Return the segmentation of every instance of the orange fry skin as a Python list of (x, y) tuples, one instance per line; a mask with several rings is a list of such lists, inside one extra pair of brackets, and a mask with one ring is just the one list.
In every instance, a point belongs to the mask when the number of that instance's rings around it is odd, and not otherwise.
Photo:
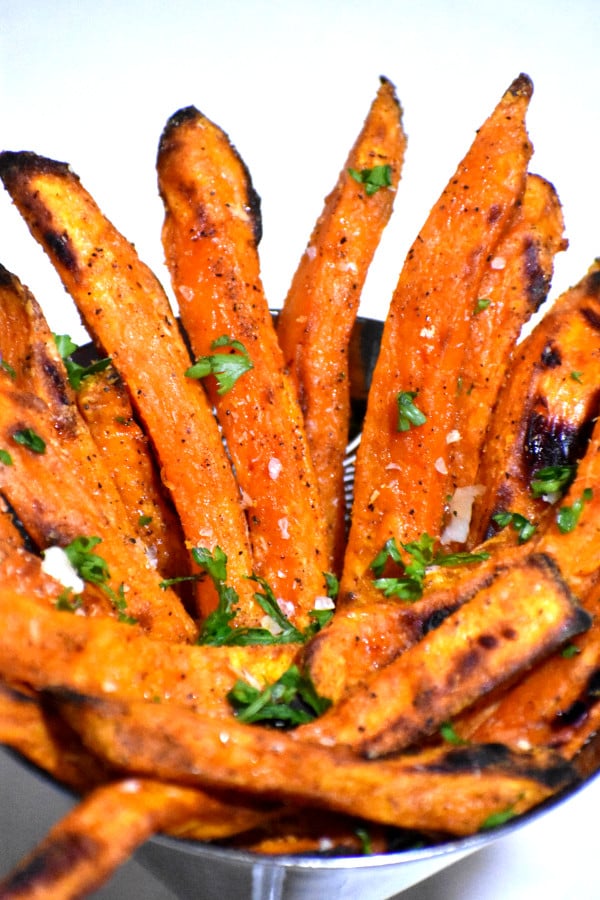
[[(355, 492), (350, 533), (344, 563), (340, 595), (342, 603), (359, 590), (370, 591), (369, 564), (391, 536), (402, 542), (420, 537), (421, 533), (440, 535), (448, 489), (447, 476), (435, 465), (446, 453), (448, 436), (455, 427), (457, 378), (466, 345), (470, 320), (483, 274), (522, 197), (531, 149), (524, 122), (532, 90), (531, 81), (524, 75), (515, 80), (477, 134), (473, 144), (429, 216), (407, 256), (388, 313), (370, 393), (356, 465)], [(426, 418), (424, 424), (398, 431), (398, 397), (413, 392), (416, 406)]]
[(253, 366), (221, 395), (210, 378), (207, 387), (213, 400), (245, 503), (255, 570), (269, 582), (275, 596), (286, 602), (291, 620), (305, 627), (316, 598), (327, 593), (323, 573), (328, 568), (324, 525), (316, 476), (310, 454), (301, 410), (283, 359), (260, 278), (257, 244), (260, 232), (258, 201), (245, 166), (224, 132), (191, 106), (174, 114), (165, 127), (159, 146), (157, 165), (160, 192), (165, 206), (163, 244), (183, 324), (196, 358), (213, 354), (213, 342), (224, 336), (242, 343)]
[[(221, 548), (228, 557), (228, 577), (239, 593), (241, 604), (254, 608), (253, 589), (246, 577), (253, 571), (246, 525), (233, 473), (209, 402), (199, 385), (184, 375), (191, 361), (164, 290), (153, 273), (141, 262), (134, 248), (105, 216), (69, 166), (31, 153), (6, 151), (0, 154), (0, 177), (32, 233), (45, 250), (75, 302), (96, 345), (109, 357), (126, 384), (136, 411), (152, 439), (165, 485), (170, 491), (182, 523), (185, 537), (191, 547)], [(198, 601), (202, 615), (212, 609), (217, 599), (211, 583), (207, 578), (198, 585)]]
[[(383, 230), (390, 217), (404, 159), (406, 136), (402, 127), (402, 113), (392, 82), (382, 77), (379, 89), (335, 186), (328, 196), (295, 273), (277, 321), (277, 335), (301, 402), (327, 524), (331, 570), (339, 571), (345, 538), (345, 520), (343, 474), (343, 456), (348, 437), (350, 402), (348, 346), (365, 279)], [(377, 166), (388, 166), (390, 185), (371, 194), (349, 173), (371, 169)]]

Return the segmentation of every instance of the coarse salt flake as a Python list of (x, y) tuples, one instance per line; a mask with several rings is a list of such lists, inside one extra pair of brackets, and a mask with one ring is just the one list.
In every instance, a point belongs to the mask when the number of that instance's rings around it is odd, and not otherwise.
[(461, 433), (455, 429), (448, 432), (446, 436), (446, 444), (450, 444), (458, 442), (461, 440)]
[(282, 470), (282, 464), (280, 460), (276, 457), (270, 457), (268, 464), (268, 471), (269, 477), (273, 480), (277, 480)]
[(314, 606), (314, 610), (331, 610), (335, 608), (335, 604), (333, 599), (328, 596), (323, 595), (315, 597)]
[(449, 508), (449, 518), (448, 523), (440, 538), (442, 545), (453, 542), (463, 543), (467, 540), (471, 519), (473, 504), (477, 496), (484, 492), (484, 487), (480, 485), (471, 485), (457, 488), (450, 501)]
[(43, 572), (56, 580), (65, 588), (70, 589), (75, 593), (81, 593), (84, 589), (84, 583), (71, 563), (64, 549), (58, 546), (50, 546), (44, 552), (41, 567)]
[(435, 460), (434, 467), (440, 474), (444, 475), (448, 474), (447, 466), (445, 460), (441, 457), (439, 457)]
[(498, 256), (492, 259), (490, 263), (490, 267), (495, 270), (501, 270), (505, 268), (506, 264), (506, 258)]
[(289, 519), (283, 517), (278, 520), (278, 525), (281, 535), (284, 540), (288, 540), (290, 538), (289, 529)]
[(427, 327), (423, 327), (420, 332), (420, 336), (423, 338), (433, 338), (435, 335), (435, 326), (431, 325), (433, 326)]

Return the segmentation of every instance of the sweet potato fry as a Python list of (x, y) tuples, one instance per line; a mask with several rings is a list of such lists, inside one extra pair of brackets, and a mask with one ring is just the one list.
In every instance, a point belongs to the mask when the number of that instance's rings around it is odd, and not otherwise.
[(30, 762), (75, 791), (87, 791), (107, 778), (108, 770), (99, 760), (83, 747), (78, 736), (49, 704), (44, 704), (42, 696), (22, 686), (12, 686), (0, 681), (0, 742), (16, 750)]
[(492, 813), (509, 809), (517, 815), (573, 781), (573, 772), (565, 761), (551, 752), (518, 753), (496, 744), (456, 748), (439, 747), (389, 759), (365, 760), (342, 746), (328, 747), (297, 739), (297, 732), (281, 732), (231, 721), (225, 727), (223, 722), (182, 709), (143, 703), (127, 704), (72, 697), (63, 709), (90, 748), (113, 765), (183, 784), (258, 792), (270, 798), (315, 805), (401, 827), (464, 834), (476, 832)]
[(148, 779), (129, 778), (98, 787), (68, 813), (51, 830), (39, 846), (11, 873), (0, 883), (0, 896), (3, 900), (45, 897), (78, 898), (98, 889), (139, 846), (158, 831), (177, 826), (192, 817), (197, 821), (204, 821), (204, 836), (213, 837), (235, 833), (236, 828), (247, 828), (259, 821), (261, 813), (249, 807), (224, 801), (195, 789), (169, 785)]
[(584, 606), (593, 618), (591, 629), (574, 637), (564, 652), (558, 652), (537, 666), (514, 686), (503, 694), (496, 703), (492, 704), (484, 717), (480, 712), (475, 728), (469, 728), (469, 717), (456, 723), (456, 731), (463, 737), (477, 741), (497, 740), (508, 745), (518, 747), (544, 746), (558, 749), (566, 759), (573, 759), (600, 725), (600, 709), (597, 686), (600, 657), (600, 587), (597, 583), (584, 599)]
[(238, 342), (250, 367), (226, 389), (211, 376), (206, 384), (218, 416), (246, 506), (254, 563), (257, 574), (267, 580), (276, 596), (285, 602), (293, 623), (305, 628), (317, 597), (327, 594), (323, 573), (329, 567), (317, 480), (310, 454), (301, 411), (277, 339), (260, 278), (257, 246), (261, 228), (258, 201), (246, 168), (223, 132), (192, 106), (172, 115), (161, 136), (157, 164), (159, 188), (165, 207), (163, 244), (184, 327), (196, 358), (211, 359), (219, 340), (225, 337), (224, 355), (216, 355), (217, 362), (236, 352), (230, 342)]
[[(252, 585), (246, 580), (252, 569), (246, 525), (239, 499), (239, 494), (211, 407), (199, 385), (184, 375), (191, 361), (164, 291), (152, 272), (140, 261), (132, 245), (110, 223), (68, 165), (25, 152), (4, 152), (0, 156), (0, 177), (35, 238), (41, 243), (76, 304), (93, 340), (106, 356), (110, 356), (127, 386), (134, 405), (156, 449), (164, 483), (171, 493), (189, 545), (213, 549), (217, 544), (229, 558), (228, 574), (239, 595), (242, 612), (255, 609)], [(207, 579), (198, 586), (201, 612), (214, 608), (215, 590)]]
[[(406, 139), (402, 126), (402, 113), (392, 82), (382, 77), (380, 87), (334, 188), (328, 196), (295, 273), (277, 321), (277, 335), (300, 398), (327, 525), (331, 569), (339, 572), (345, 541), (345, 511), (343, 477), (343, 455), (348, 438), (350, 411), (350, 394), (348, 364), (348, 345), (364, 282), (383, 230), (390, 217), (403, 163)], [(381, 188), (368, 184), (368, 177), (378, 173), (384, 176)]]
[[(73, 434), (58, 433), (47, 405), (33, 394), (13, 388), (9, 377), (0, 372), (0, 446), (9, 454), (10, 464), (0, 464), (0, 487), (38, 547), (45, 549), (53, 545), (64, 546), (81, 537), (101, 539), (99, 552), (108, 567), (110, 597), (101, 586), (90, 586), (84, 598), (94, 600), (88, 611), (118, 616), (124, 614), (134, 617), (144, 628), (161, 637), (180, 640), (192, 640), (197, 634), (195, 625), (172, 590), (161, 590), (159, 576), (148, 560), (144, 547), (126, 528), (126, 516), (110, 474), (97, 458), (95, 447), (88, 433), (76, 427)], [(26, 444), (16, 442), (20, 434), (31, 438)]]
[(479, 296), (471, 317), (468, 340), (469, 352), (464, 356), (458, 378), (456, 427), (445, 458), (453, 488), (478, 484), (477, 471), (480, 456), (486, 440), (489, 418), (502, 384), (510, 356), (522, 327), (539, 308), (546, 299), (551, 281), (555, 254), (566, 248), (561, 207), (554, 187), (540, 176), (528, 174), (521, 204), (516, 208), (512, 222), (489, 263), (479, 288)]
[(347, 744), (371, 757), (397, 751), (434, 732), (440, 725), (497, 685), (510, 679), (590, 625), (590, 617), (577, 605), (556, 568), (544, 556), (531, 557), (499, 574), (466, 604), (450, 615), (440, 625), (388, 665), (377, 671), (319, 719), (299, 729), (309, 739)]
[(228, 716), (232, 713), (225, 696), (239, 678), (253, 678), (258, 685), (274, 682), (291, 664), (298, 649), (293, 645), (238, 647), (193, 646), (147, 638), (138, 628), (106, 618), (89, 618), (62, 611), (23, 596), (18, 587), (5, 582), (0, 600), (0, 672), (2, 677), (23, 682), (41, 690), (52, 686), (95, 693), (115, 693), (120, 696), (189, 705), (196, 709)]
[(110, 368), (86, 377), (77, 393), (76, 400), (79, 411), (87, 425), (100, 454), (111, 469), (118, 491), (129, 516), (130, 527), (140, 536), (149, 552), (156, 560), (158, 570), (163, 577), (168, 579), (184, 576), (190, 572), (190, 557), (184, 543), (180, 522), (164, 489), (154, 462), (148, 438), (135, 419), (127, 390), (115, 369)]
[(514, 80), (489, 118), (478, 131), (473, 144), (426, 221), (403, 266), (386, 321), (378, 362), (375, 370), (357, 459), (351, 527), (345, 557), (340, 596), (341, 603), (359, 590), (371, 590), (367, 570), (373, 558), (393, 534), (399, 542), (417, 538), (423, 533), (440, 534), (448, 487), (447, 478), (435, 463), (445, 454), (447, 437), (455, 426), (457, 375), (460, 371), (471, 318), (486, 267), (510, 223), (523, 194), (531, 148), (523, 122), (533, 87), (525, 75)]
[(597, 386), (600, 375), (600, 263), (594, 263), (584, 278), (558, 298), (533, 331), (516, 350), (494, 412), (477, 479), (486, 488), (474, 503), (470, 541), (473, 545), (498, 529), (491, 517), (504, 511), (520, 514), (535, 525), (549, 508), (548, 503), (532, 492), (531, 481), (543, 467), (575, 464), (584, 452), (598, 408)]

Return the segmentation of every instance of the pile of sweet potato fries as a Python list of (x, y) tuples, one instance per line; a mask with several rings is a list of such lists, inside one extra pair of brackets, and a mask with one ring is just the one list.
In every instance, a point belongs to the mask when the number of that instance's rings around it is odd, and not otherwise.
[(548, 298), (555, 254), (566, 249), (560, 203), (551, 183), (528, 170), (533, 150), (524, 124), (533, 84), (520, 74), (485, 121), (410, 248), (394, 290), (372, 379), (348, 497), (347, 447), (351, 421), (349, 348), (364, 280), (394, 203), (406, 146), (401, 110), (392, 83), (384, 78), (305, 249), (278, 317), (272, 317), (259, 275), (260, 202), (243, 161), (224, 132), (192, 106), (173, 114), (160, 137), (156, 171), (165, 213), (162, 236), (175, 302), (66, 165), (26, 151), (0, 153), (0, 177), (13, 203), (55, 268), (89, 333), (93, 351), (85, 362), (68, 335), (53, 335), (35, 298), (15, 275), (0, 269), (0, 741), (82, 796), (80, 801), (0, 888), (0, 897), (77, 897), (96, 889), (143, 841), (157, 832), (264, 852), (318, 852), (326, 840), (347, 853), (388, 850), (390, 833), (435, 841), (476, 832), (529, 810), (589, 774), (599, 721), (600, 497), (600, 262), (523, 331)]

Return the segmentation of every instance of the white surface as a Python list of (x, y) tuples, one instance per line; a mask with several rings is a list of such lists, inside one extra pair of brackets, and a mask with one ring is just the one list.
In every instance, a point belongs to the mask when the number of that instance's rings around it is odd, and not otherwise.
[[(102, 4), (73, 0), (0, 0), (0, 96), (2, 148), (27, 149), (70, 162), (104, 209), (166, 283), (160, 244), (161, 207), (157, 196), (154, 164), (158, 138), (168, 116), (183, 105), (194, 104), (228, 131), (250, 169), (263, 203), (263, 276), (271, 305), (279, 306), (326, 192), (332, 187), (383, 73), (397, 85), (410, 142), (393, 218), (364, 294), (363, 313), (383, 316), (407, 248), (479, 126), (515, 75), (525, 70), (536, 86), (528, 121), (535, 152), (532, 167), (555, 183), (562, 199), (571, 248), (557, 262), (553, 295), (580, 278), (600, 250), (597, 220), (600, 197), (597, 150), (600, 145), (600, 20), (596, 0), (479, 2), (427, 0), (421, 2), (308, 0), (296, 3), (233, 0), (103, 0)], [(600, 878), (592, 842), (600, 784), (527, 830), (410, 891), (410, 900), (473, 898), (593, 898), (600, 895)], [(84, 341), (76, 312), (6, 197), (0, 196), (0, 261), (31, 287), (43, 305), (53, 328)], [(11, 802), (0, 807), (0, 869), (8, 858), (6, 847), (27, 841), (41, 820), (21, 783)], [(104, 896), (134, 896), (122, 881)], [(3, 792), (17, 783), (0, 783)]]

